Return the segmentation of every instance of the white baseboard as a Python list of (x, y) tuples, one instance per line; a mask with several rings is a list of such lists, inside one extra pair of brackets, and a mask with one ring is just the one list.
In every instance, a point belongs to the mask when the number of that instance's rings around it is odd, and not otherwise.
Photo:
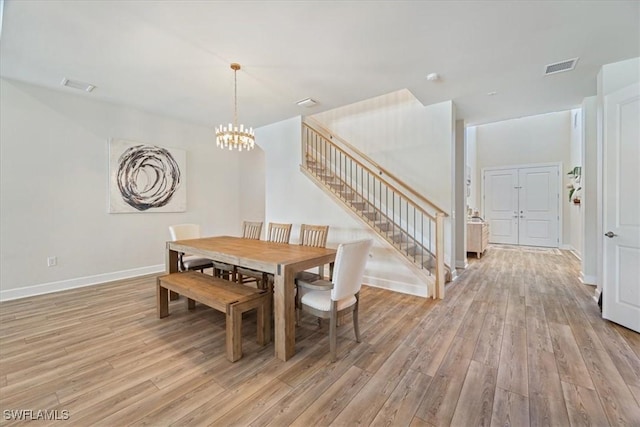
[(457, 268), (465, 269), (468, 267), (468, 263), (466, 259), (463, 261), (456, 261), (455, 266)]
[(53, 282), (6, 290), (0, 290), (0, 301), (6, 301), (72, 289), (79, 288), (124, 279), (150, 274), (159, 273), (165, 271), (165, 264), (156, 265), (96, 275)]
[(559, 246), (559, 249), (564, 250), (572, 251), (576, 250), (571, 245), (567, 244), (563, 244)]
[(595, 276), (586, 275), (582, 275), (581, 280), (584, 284), (589, 285), (593, 285), (593, 286), (597, 285), (597, 277)]
[(386, 289), (402, 293), (423, 297), (430, 297), (427, 284), (420, 284), (400, 282), (369, 276), (364, 276), (363, 279), (364, 284), (374, 287)]
[[(160, 273), (165, 270), (165, 264), (151, 266), (97, 275), (41, 284), (20, 288), (4, 290), (0, 290), (0, 301), (6, 301), (51, 293), (94, 285), (130, 278), (151, 274)], [(365, 276), (363, 282), (371, 286), (422, 297), (429, 297), (429, 292), (426, 284), (407, 283), (388, 280), (380, 278)]]

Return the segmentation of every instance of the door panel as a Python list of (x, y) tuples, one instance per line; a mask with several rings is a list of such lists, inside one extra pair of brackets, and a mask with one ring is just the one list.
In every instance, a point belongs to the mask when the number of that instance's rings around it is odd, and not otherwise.
[[(637, 283), (640, 277), (640, 265), (637, 260), (640, 260), (640, 250), (637, 248), (618, 246), (618, 251), (615, 262), (619, 272), (619, 281), (623, 283)], [(623, 286), (619, 288), (619, 303), (624, 305), (633, 310), (640, 310), (640, 286)]]
[(531, 246), (558, 247), (558, 206), (559, 198), (558, 167), (554, 166), (519, 168), (519, 244)]
[(635, 84), (605, 97), (604, 119), (605, 127), (603, 174), (604, 192), (604, 212), (603, 229), (612, 237), (603, 237), (604, 262), (603, 281), (603, 317), (640, 333), (640, 193), (638, 187), (640, 180), (640, 169), (637, 164), (640, 157), (640, 84)]
[(517, 244), (518, 240), (517, 219), (517, 173), (513, 170), (493, 170), (485, 172), (485, 218), (489, 223), (489, 241), (493, 243), (512, 244)]
[[(521, 235), (527, 236), (532, 240), (546, 240), (553, 236), (553, 230), (550, 229), (550, 225), (548, 221), (528, 220), (521, 220), (520, 228), (523, 230)], [(520, 242), (522, 244), (526, 244), (521, 241)]]

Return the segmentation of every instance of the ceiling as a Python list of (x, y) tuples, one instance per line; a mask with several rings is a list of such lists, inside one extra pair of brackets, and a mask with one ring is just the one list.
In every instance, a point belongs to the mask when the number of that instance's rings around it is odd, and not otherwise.
[[(314, 114), (406, 88), (425, 105), (453, 99), (459, 117), (471, 125), (579, 107), (584, 97), (596, 94), (596, 76), (601, 65), (640, 56), (640, 1), (202, 1), (139, 0), (117, 1), (5, 0), (0, 45), (0, 76), (97, 99), (127, 105), (213, 127), (232, 118), (233, 72), (228, 66), (232, 61), (243, 64), (238, 74), (239, 122), (257, 127), (299, 115)], [(574, 71), (544, 76), (545, 65), (576, 57), (580, 58)], [(59, 85), (64, 77), (96, 85), (91, 94)], [(295, 102), (309, 96), (319, 103), (313, 108), (298, 107)], [(426, 75), (435, 71), (441, 78), (430, 82)]]

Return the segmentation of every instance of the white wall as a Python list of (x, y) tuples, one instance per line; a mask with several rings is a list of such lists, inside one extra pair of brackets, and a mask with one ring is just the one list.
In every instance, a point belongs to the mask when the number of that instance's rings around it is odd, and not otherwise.
[[(328, 129), (371, 158), (415, 190), (433, 202), (449, 215), (453, 213), (454, 140), (455, 116), (453, 103), (448, 101), (424, 107), (408, 90), (402, 90), (312, 116), (316, 120), (320, 122)], [(445, 218), (445, 263), (451, 266), (454, 259), (452, 217)]]
[[(0, 137), (0, 236), (0, 299), (7, 299), (163, 270), (164, 266), (164, 249), (170, 223), (200, 222), (204, 234), (238, 233), (241, 221), (239, 191), (239, 153), (216, 149), (212, 129), (144, 112), (131, 108), (91, 100), (91, 96), (59, 92), (1, 79), (0, 118), (2, 123)], [(108, 140), (115, 137), (187, 150), (187, 213), (154, 213), (108, 214)], [(58, 266), (47, 267), (47, 256), (58, 256)]]
[(595, 95), (584, 99), (582, 105), (583, 127), (583, 145), (582, 196), (581, 207), (583, 214), (583, 242), (582, 265), (582, 279), (584, 283), (593, 285), (597, 284), (597, 244), (598, 240), (597, 229), (597, 136), (596, 128), (597, 122), (597, 100)]
[(452, 164), (454, 120), (453, 105), (450, 101), (424, 106), (407, 90), (395, 92), (312, 116), (316, 120), (324, 124), (326, 128), (363, 152), (417, 191), (425, 196), (450, 214), (453, 204), (451, 196), (453, 184), (451, 180), (453, 168)]
[[(252, 151), (240, 153), (238, 166), (239, 180), (239, 211), (242, 217), (238, 223), (239, 228), (243, 220), (254, 221), (265, 221), (265, 186), (266, 166), (264, 150), (260, 146), (260, 139), (257, 139), (256, 146)], [(241, 233), (240, 228), (237, 234)]]
[[(558, 112), (527, 117), (482, 125), (476, 127), (477, 161), (477, 175), (473, 178), (476, 183), (476, 193), (481, 195), (482, 175), (482, 169), (488, 167), (562, 162), (561, 178), (563, 185), (567, 181), (562, 174), (568, 171), (568, 166), (571, 162), (570, 152), (571, 148), (571, 111)], [(568, 244), (570, 231), (570, 219), (567, 213), (568, 207), (568, 193), (564, 192), (561, 196), (562, 225), (561, 246)]]
[(640, 58), (637, 57), (614, 63), (604, 65), (601, 70), (600, 78), (601, 76), (601, 84), (598, 90), (598, 96), (602, 95), (603, 96), (615, 92), (640, 80)]
[(466, 229), (467, 219), (466, 206), (467, 202), (466, 195), (466, 150), (464, 120), (455, 120), (455, 145), (453, 162), (454, 164), (454, 172), (453, 176), (454, 186), (452, 197), (454, 201), (455, 208), (453, 211), (452, 220), (454, 224), (455, 234), (454, 248), (455, 254), (455, 268), (467, 268)]
[[(291, 241), (298, 240), (299, 223), (330, 224), (329, 244), (335, 246), (341, 242), (375, 234), (339, 206), (299, 172), (300, 146), (300, 118), (256, 129), (259, 148), (249, 153), (229, 152), (215, 147), (212, 129), (127, 107), (93, 100), (90, 95), (59, 92), (4, 79), (1, 83), (1, 208), (0, 299), (11, 299), (160, 271), (164, 269), (164, 249), (170, 223), (200, 222), (204, 235), (239, 234), (242, 219), (291, 222), (296, 224)], [(108, 214), (108, 142), (109, 138), (120, 138), (187, 150), (187, 213)], [(425, 296), (427, 291), (410, 268), (383, 241), (377, 241), (367, 269), (367, 279), (370, 284)], [(443, 176), (451, 177), (452, 103), (423, 109), (421, 119), (434, 134), (443, 133), (445, 141), (429, 139), (425, 144), (444, 145), (445, 161), (441, 162)], [(437, 188), (451, 195), (450, 179), (439, 179)], [(59, 265), (47, 268), (47, 256), (57, 256)], [(291, 202), (299, 203), (296, 209), (291, 209)]]
[[(567, 244), (573, 252), (581, 258), (583, 251), (583, 208), (582, 203), (578, 204), (574, 204), (568, 200), (567, 188), (562, 193), (563, 203), (566, 203), (566, 211), (568, 215), (569, 225), (569, 239)], [(571, 110), (571, 130), (570, 153), (570, 162), (562, 173), (563, 182), (567, 184), (571, 182), (570, 177), (565, 174), (576, 166), (583, 167), (583, 163), (582, 148), (583, 150), (582, 115), (580, 109)], [(582, 189), (575, 192), (573, 196), (578, 195), (582, 200), (583, 191)]]
[(477, 128), (474, 126), (465, 128), (466, 156), (466, 165), (469, 169), (469, 173), (471, 181), (469, 192), (469, 196), (467, 198), (467, 208), (470, 208), (472, 212), (477, 210), (479, 212), (481, 207), (480, 200), (480, 195), (478, 192), (479, 187), (478, 182), (478, 178), (480, 174), (477, 167), (477, 149), (476, 134)]
[(328, 246), (336, 248), (339, 243), (364, 238), (374, 238), (376, 241), (365, 272), (365, 283), (408, 293), (426, 296), (426, 289), (424, 285), (387, 244), (377, 238), (375, 233), (325, 193), (300, 171), (301, 147), (301, 118), (298, 117), (256, 129), (256, 137), (264, 151), (267, 164), (265, 182), (266, 204), (265, 217), (267, 222), (285, 222), (294, 224), (291, 237), (292, 242), (299, 241), (300, 223), (329, 225)]

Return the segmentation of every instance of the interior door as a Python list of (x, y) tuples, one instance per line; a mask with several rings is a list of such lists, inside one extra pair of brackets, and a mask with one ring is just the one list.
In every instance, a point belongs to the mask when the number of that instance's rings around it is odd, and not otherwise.
[(519, 221), (518, 230), (518, 241), (520, 245), (532, 246), (557, 247), (559, 242), (559, 219), (558, 215), (559, 203), (559, 171), (557, 166), (545, 166), (541, 167), (530, 167), (518, 169), (518, 185), (519, 189), (518, 206)]
[(640, 333), (640, 165), (640, 84), (634, 84), (605, 97), (604, 119), (605, 125), (603, 184), (604, 188), (603, 227), (606, 233), (603, 244), (604, 257), (603, 284), (603, 317)]
[(552, 247), (559, 247), (559, 170), (557, 165), (550, 166), (534, 166), (506, 169), (484, 170), (484, 207), (485, 219), (489, 224), (489, 243)]
[(485, 191), (484, 198), (485, 201), (484, 205), (485, 218), (489, 223), (489, 241), (492, 243), (509, 244), (518, 244), (518, 174), (516, 169), (507, 169), (503, 170), (486, 170), (484, 176), (484, 187)]

